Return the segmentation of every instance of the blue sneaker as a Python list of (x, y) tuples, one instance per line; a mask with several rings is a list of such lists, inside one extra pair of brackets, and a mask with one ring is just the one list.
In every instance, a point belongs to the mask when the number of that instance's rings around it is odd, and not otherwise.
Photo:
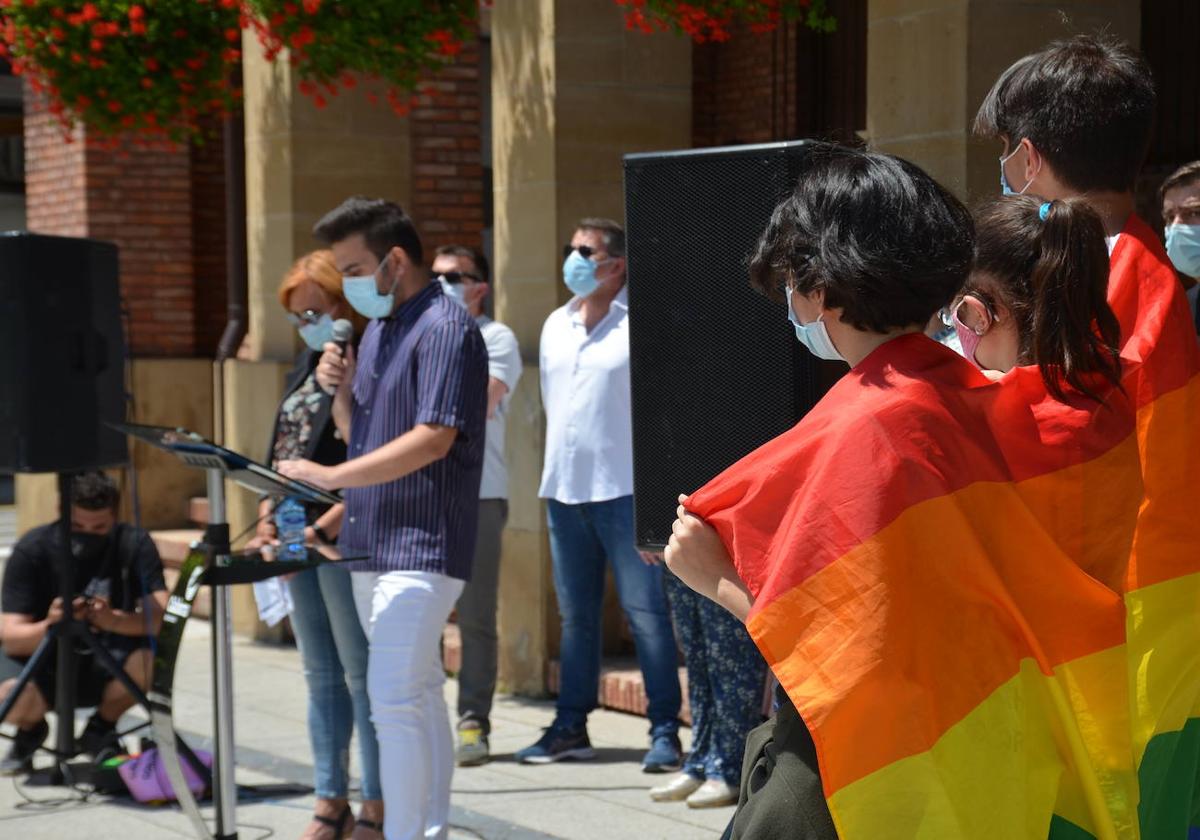
[(680, 770), (682, 766), (682, 748), (680, 740), (676, 734), (654, 736), (649, 750), (643, 758), (642, 768), (644, 773), (661, 773), (674, 772)]
[(546, 764), (566, 759), (585, 760), (593, 759), (595, 755), (585, 728), (571, 729), (555, 724), (545, 730), (543, 736), (534, 744), (515, 753), (514, 757), (519, 763), (534, 764)]

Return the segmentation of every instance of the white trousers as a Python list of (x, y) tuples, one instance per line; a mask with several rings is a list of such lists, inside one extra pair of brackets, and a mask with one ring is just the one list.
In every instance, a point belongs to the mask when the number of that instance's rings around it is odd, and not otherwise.
[(385, 809), (385, 837), (389, 840), (441, 840), (448, 836), (451, 777), (453, 772), (453, 748), (449, 717), (443, 694), (444, 677), (439, 642), (445, 623), (464, 586), (463, 582), (435, 572), (352, 572), (355, 605), (369, 642), (368, 693), (379, 747), (380, 773)]

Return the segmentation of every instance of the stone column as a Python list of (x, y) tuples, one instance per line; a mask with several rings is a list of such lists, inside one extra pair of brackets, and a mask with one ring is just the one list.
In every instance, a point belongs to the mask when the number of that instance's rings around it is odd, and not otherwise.
[(507, 441), (510, 472), (510, 516), (504, 539), (500, 605), (501, 681), (507, 689), (523, 693), (544, 692), (549, 633), (556, 631), (543, 504), (537, 498), (544, 436), (537, 364), (540, 329), (547, 315), (570, 297), (560, 282), (561, 246), (581, 216), (624, 217), (622, 155), (637, 151), (687, 148), (691, 139), (691, 46), (685, 39), (671, 35), (646, 36), (626, 31), (620, 8), (608, 0), (526, 0), (520, 3), (498, 3), (492, 9), (492, 84), (497, 318), (514, 329), (521, 345), (526, 370), (512, 402)]
[[(372, 105), (360, 90), (344, 91), (321, 109), (298, 90), (294, 72), (284, 56), (268, 63), (256, 38), (247, 32), (243, 37), (245, 104), (249, 332), (239, 358), (225, 363), (225, 427), (227, 444), (257, 458), (263, 457), (285, 375), (300, 347), (296, 331), (285, 318), (275, 290), (295, 259), (321, 246), (311, 236), (312, 224), (347, 197), (357, 194), (390, 198), (406, 205), (410, 198), (409, 124), (384, 105)], [(235, 535), (250, 525), (257, 515), (257, 498), (247, 491), (231, 486), (228, 491), (230, 528)], [(256, 632), (259, 628), (250, 587), (235, 588), (234, 625), (239, 632)]]
[(869, 0), (868, 19), (867, 134), (873, 148), (913, 160), (962, 198), (972, 202), (1000, 192), (998, 168), (999, 144), (972, 139), (969, 127), (984, 97), (1000, 73), (1014, 61), (1054, 40), (1075, 34), (1104, 31), (1137, 46), (1140, 33), (1140, 2), (1129, 0)]

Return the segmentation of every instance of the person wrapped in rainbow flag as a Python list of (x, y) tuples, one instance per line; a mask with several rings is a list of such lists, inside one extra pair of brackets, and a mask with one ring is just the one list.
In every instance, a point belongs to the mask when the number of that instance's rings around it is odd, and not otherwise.
[[(1017, 365), (995, 382), (970, 362), (919, 334), (930, 315), (957, 295), (968, 275), (957, 249), (973, 237), (952, 199), (913, 166), (882, 155), (831, 148), (815, 151), (793, 197), (779, 206), (751, 264), (752, 281), (766, 292), (785, 290), (798, 337), (818, 356), (846, 359), (852, 369), (801, 422), (682, 501), (666, 562), (682, 580), (741, 616), (787, 694), (777, 726), (804, 733), (796, 776), (777, 789), (750, 771), (728, 837), (1183, 838), (1197, 825), (1200, 707), (1200, 558), (1187, 508), (1200, 471), (1200, 362), (1179, 285), (1156, 238), (1132, 212), (1132, 187), (1153, 119), (1153, 90), (1143, 64), (1121, 46), (1079, 37), (1023, 59), (1001, 77), (981, 111), (979, 130), (1005, 139), (1002, 182), (1024, 165), (1021, 190), (1041, 199), (1006, 211), (1055, 229), (1088, 220), (1072, 197), (1085, 192), (1093, 229), (1109, 235), (1108, 305), (1061, 282), (1018, 336)], [(977, 284), (955, 309), (976, 360), (985, 333), (1018, 310), (983, 312)], [(1035, 292), (1058, 274), (1034, 270), (1053, 240), (1048, 232), (1030, 267)], [(790, 747), (780, 740), (770, 762), (778, 769)], [(1077, 165), (1088, 154), (1102, 172)]]

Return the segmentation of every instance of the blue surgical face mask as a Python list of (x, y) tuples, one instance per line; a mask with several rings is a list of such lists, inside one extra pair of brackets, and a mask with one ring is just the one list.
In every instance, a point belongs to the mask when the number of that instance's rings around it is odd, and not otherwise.
[(321, 351), (325, 344), (333, 341), (333, 318), (328, 314), (324, 314), (314, 323), (301, 325), (298, 330), (301, 337), (309, 348), (315, 351)]
[(1032, 183), (1032, 177), (1019, 192), (1012, 189), (1007, 179), (1004, 167), (1005, 163), (1013, 157), (1021, 148), (1019, 144), (1009, 155), (1000, 158), (1000, 180), (1003, 196), (1023, 195)]
[(1178, 271), (1190, 277), (1200, 277), (1200, 225), (1173, 224), (1166, 228), (1166, 250), (1173, 264)]
[(374, 274), (354, 277), (343, 276), (343, 292), (349, 304), (364, 317), (371, 319), (385, 318), (391, 314), (394, 308), (394, 292), (395, 282), (393, 282), (393, 290), (384, 295), (378, 292), (376, 278), (387, 262), (386, 257)]
[(793, 290), (789, 288), (787, 295), (788, 320), (793, 324), (797, 338), (812, 354), (818, 358), (832, 361), (837, 360), (846, 361), (834, 345), (820, 316), (813, 322), (806, 324), (801, 323), (795, 315), (791, 302)]
[(465, 309), (467, 305), (465, 298), (466, 287), (463, 283), (452, 284), (443, 279), (440, 279), (440, 284), (446, 297), (453, 301)]
[(563, 266), (563, 276), (565, 285), (575, 296), (586, 297), (592, 294), (600, 285), (595, 275), (597, 264), (591, 260), (582, 256), (578, 251), (572, 251), (565, 260)]

